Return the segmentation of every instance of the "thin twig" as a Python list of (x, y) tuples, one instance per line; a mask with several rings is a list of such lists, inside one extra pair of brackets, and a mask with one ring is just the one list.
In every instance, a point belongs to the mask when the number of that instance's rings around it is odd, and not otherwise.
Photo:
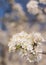
[(46, 55), (46, 52), (42, 52), (42, 54)]
[[(46, 52), (44, 51), (42, 52), (37, 52), (40, 54), (46, 55)], [(34, 54), (32, 52), (29, 54)]]

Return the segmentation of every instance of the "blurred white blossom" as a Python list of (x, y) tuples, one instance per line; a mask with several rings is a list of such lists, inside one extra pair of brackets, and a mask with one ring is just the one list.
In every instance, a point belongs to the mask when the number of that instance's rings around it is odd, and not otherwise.
[(12, 7), (12, 12), (9, 14), (7, 14), (6, 12), (5, 17), (6, 22), (8, 19), (9, 22), (14, 21), (19, 21), (23, 22), (24, 19), (26, 22), (27, 18), (27, 17), (24, 11), (22, 6), (20, 5), (22, 4), (17, 3), (13, 3), (11, 7)]
[(15, 9), (18, 13), (19, 11), (19, 14), (24, 15), (25, 15), (25, 14), (22, 7), (19, 3), (14, 3), (12, 7), (14, 11)]
[(42, 55), (40, 55), (38, 54), (42, 52), (42, 44), (41, 44), (43, 40), (44, 42), (44, 39), (40, 33), (34, 33), (34, 32), (30, 34), (27, 33), (23, 31), (14, 35), (13, 36), (11, 39), (11, 40), (8, 45), (9, 47), (9, 52), (12, 52), (10, 51), (14, 52), (18, 50), (19, 50), (19, 55), (23, 56), (22, 57), (26, 56), (27, 60), (29, 60), (29, 62), (36, 61), (40, 60)]
[(37, 16), (37, 20), (43, 23), (46, 22), (46, 15), (45, 15), (42, 13), (41, 13)]
[(28, 12), (34, 14), (34, 15), (39, 13), (39, 11), (38, 2), (33, 0), (31, 2), (30, 0), (27, 4), (27, 6)]
[(39, 0), (40, 3), (46, 4), (46, 0)]

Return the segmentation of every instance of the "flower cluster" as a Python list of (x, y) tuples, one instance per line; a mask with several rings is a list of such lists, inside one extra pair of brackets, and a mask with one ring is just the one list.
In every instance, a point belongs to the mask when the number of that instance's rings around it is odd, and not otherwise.
[(39, 0), (40, 3), (46, 4), (46, 0)]
[(34, 15), (39, 13), (39, 11), (38, 2), (33, 0), (34, 1), (29, 1), (27, 4), (27, 6), (28, 12), (34, 14)]
[(39, 61), (42, 57), (42, 55), (40, 54), (42, 51), (42, 44), (41, 44), (43, 40), (44, 42), (44, 40), (40, 33), (34, 33), (34, 32), (30, 34), (25, 33), (27, 32), (22, 31), (21, 33), (18, 33), (14, 35), (13, 36), (11, 39), (11, 40), (8, 45), (9, 47), (9, 52), (17, 52), (15, 51), (19, 50), (19, 54), (23, 57), (26, 57), (28, 61), (29, 60), (30, 62), (35, 61)]

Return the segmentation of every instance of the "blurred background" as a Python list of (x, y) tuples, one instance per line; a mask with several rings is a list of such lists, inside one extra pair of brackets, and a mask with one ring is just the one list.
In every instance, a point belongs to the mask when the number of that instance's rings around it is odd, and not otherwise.
[[(43, 36), (46, 40), (46, 0), (0, 0), (0, 65), (34, 65), (32, 62), (31, 64), (27, 61), (26, 63), (26, 60), (22, 60), (18, 55), (19, 54), (11, 53), (13, 54), (9, 54), (8, 49), (8, 43), (13, 34), (15, 34), (22, 31), (26, 31), (28, 33), (34, 32), (38, 32), (42, 33)], [(43, 60), (42, 58), (41, 62), (38, 63), (38, 65), (46, 65), (46, 55), (43, 55)], [(43, 42), (43, 50), (46, 51), (46, 43), (44, 44)], [(33, 4), (33, 1), (38, 2), (35, 4)], [(32, 1), (32, 4), (28, 2)], [(37, 7), (35, 7), (36, 4)], [(29, 3), (29, 7), (28, 5)], [(31, 7), (32, 6), (34, 7)]]

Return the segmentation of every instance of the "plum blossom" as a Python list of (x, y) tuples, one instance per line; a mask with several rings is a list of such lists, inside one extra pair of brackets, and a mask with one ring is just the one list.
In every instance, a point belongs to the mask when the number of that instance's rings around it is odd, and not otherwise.
[[(13, 35), (13, 37), (11, 39), (8, 45), (9, 46), (9, 52), (13, 51), (12, 52), (18, 51), (17, 50), (19, 50), (19, 55), (21, 55), (21, 57), (24, 57), (25, 56), (27, 58), (27, 60), (29, 60), (29, 62), (33, 62), (33, 61), (40, 61), (41, 58), (42, 58), (42, 55), (41, 52), (42, 52), (42, 43), (44, 41), (44, 39), (41, 34), (38, 32), (35, 33), (33, 32), (33, 33), (29, 34), (23, 31), (19, 33), (17, 33), (15, 35)], [(41, 55), (40, 54), (41, 54)]]
[(39, 0), (40, 3), (46, 4), (46, 0)]
[(27, 8), (29, 13), (31, 13), (35, 15), (39, 13), (39, 11), (38, 2), (33, 0), (31, 2), (30, 0), (27, 4)]
[(44, 39), (41, 34), (42, 33), (37, 32), (33, 33), (35, 32), (32, 33), (32, 38), (35, 43), (41, 42), (45, 40)]

